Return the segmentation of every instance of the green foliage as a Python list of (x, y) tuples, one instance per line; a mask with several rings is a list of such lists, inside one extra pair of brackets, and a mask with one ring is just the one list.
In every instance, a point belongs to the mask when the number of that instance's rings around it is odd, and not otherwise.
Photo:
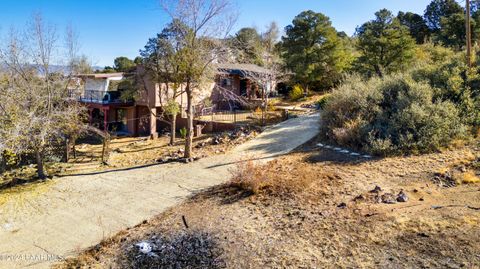
[(203, 103), (204, 107), (212, 107), (213, 105), (213, 103), (211, 99), (209, 98), (207, 98), (203, 100)]
[(134, 64), (137, 65), (139, 65), (143, 63), (143, 58), (141, 56), (137, 56), (134, 60)]
[(430, 29), (434, 32), (438, 32), (442, 27), (442, 21), (441, 23), (442, 18), (451, 16), (458, 13), (463, 13), (463, 8), (454, 0), (433, 0), (426, 8), (424, 16), (427, 24)]
[(305, 88), (320, 89), (327, 89), (333, 86), (339, 79), (343, 71), (351, 66), (352, 57), (344, 47), (344, 43), (338, 35), (329, 18), (323, 14), (314, 12), (310, 10), (301, 13), (294, 18), (293, 23), (285, 28), (286, 34), (280, 43), (281, 55), (285, 63), (286, 68), (293, 73), (293, 82), (301, 84)]
[(401, 25), (406, 26), (409, 30), (411, 36), (415, 39), (417, 44), (422, 44), (429, 38), (430, 34), (430, 30), (422, 16), (411, 12), (404, 12), (400, 11), (397, 16), (397, 20), (398, 19)]
[[(442, 27), (435, 36), (435, 40), (439, 43), (443, 44), (445, 46), (455, 48), (459, 50), (465, 46), (466, 41), (466, 37), (465, 16), (462, 12), (451, 15), (447, 17), (442, 17), (440, 21)], [(475, 21), (472, 21), (472, 26), (471, 24), (472, 29), (475, 28)]]
[(302, 89), (302, 87), (298, 85), (295, 85), (289, 93), (289, 99), (292, 101), (297, 101), (302, 98), (304, 97), (304, 89)]
[(326, 106), (329, 100), (330, 96), (330, 94), (326, 94), (322, 96), (316, 103), (317, 107), (320, 109), (324, 109)]
[(361, 54), (356, 63), (357, 70), (370, 76), (376, 74), (381, 77), (386, 74), (403, 70), (409, 66), (413, 59), (414, 54), (415, 42), (410, 35), (408, 28), (400, 24), (399, 20), (393, 17), (392, 13), (385, 8), (375, 13), (377, 19), (367, 22), (358, 28), (356, 34), (358, 38), (357, 47)]
[(410, 72), (416, 81), (428, 83), (434, 90), (433, 98), (437, 101), (450, 101), (454, 103), (459, 110), (464, 123), (471, 126), (479, 126), (480, 121), (479, 108), (480, 103), (478, 99), (480, 86), (480, 78), (477, 68), (468, 69), (465, 62), (465, 54), (456, 52), (450, 49), (439, 46), (434, 46), (431, 44), (427, 44), (421, 47), (421, 54), (428, 56), (422, 56), (421, 62), (413, 69)]
[(169, 116), (175, 116), (180, 112), (180, 108), (179, 104), (175, 101), (174, 100), (170, 100), (163, 108), (165, 113)]
[(13, 152), (9, 150), (4, 150), (2, 154), (2, 156), (0, 156), (0, 162), (3, 158), (3, 162), (4, 161), (6, 166), (11, 167), (11, 166), (15, 166), (19, 161), (18, 155)]
[(130, 77), (119, 82), (117, 89), (121, 94), (120, 95), (120, 100), (124, 101), (125, 102), (129, 101), (136, 100), (138, 96), (137, 88), (135, 86), (135, 81)]
[(180, 129), (179, 132), (182, 139), (185, 139), (187, 135), (187, 129), (184, 127)]
[(237, 61), (241, 63), (256, 64), (262, 66), (264, 65), (263, 58), (264, 49), (261, 36), (255, 28), (241, 28), (230, 41), (232, 46), (236, 51), (237, 55)]
[(344, 83), (332, 93), (322, 115), (323, 121), (322, 132), (329, 139), (339, 144), (381, 155), (431, 152), (448, 145), (452, 140), (461, 137), (466, 134), (466, 129), (461, 120), (460, 113), (455, 104), (450, 101), (434, 101), (434, 89), (426, 83), (417, 82), (408, 75), (395, 75), (386, 77), (382, 79), (377, 77), (364, 82), (359, 76), (348, 77)]
[(135, 68), (135, 64), (131, 59), (121, 56), (123, 57), (117, 57), (114, 61), (114, 69), (118, 72), (125, 72), (130, 71), (134, 66)]

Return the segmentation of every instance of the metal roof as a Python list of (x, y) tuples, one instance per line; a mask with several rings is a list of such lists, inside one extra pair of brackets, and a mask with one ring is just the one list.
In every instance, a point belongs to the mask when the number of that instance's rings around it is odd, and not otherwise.
[(76, 77), (86, 78), (103, 79), (105, 79), (114, 77), (118, 78), (119, 76), (120, 78), (123, 77), (123, 73), (97, 73), (93, 74), (81, 74)]
[[(244, 71), (252, 72), (262, 74), (270, 74), (271, 72), (270, 70), (259, 66), (254, 64), (234, 64), (224, 63), (222, 64), (217, 64), (217, 67), (220, 72), (229, 73), (234, 73)], [(226, 72), (229, 71), (231, 72)]]

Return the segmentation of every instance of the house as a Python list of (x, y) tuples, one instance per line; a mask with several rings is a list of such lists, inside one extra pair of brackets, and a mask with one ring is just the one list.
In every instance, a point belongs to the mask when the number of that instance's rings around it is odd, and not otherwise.
[[(165, 85), (156, 84), (146, 76), (144, 70), (139, 66), (134, 73), (142, 77), (141, 86), (135, 99), (128, 96), (128, 83), (126, 83), (126, 75), (122, 73), (88, 74), (77, 76), (83, 81), (78, 100), (88, 108), (89, 114), (89, 123), (102, 130), (106, 130), (120, 134), (138, 136), (147, 136), (156, 137), (159, 131), (166, 126), (158, 117), (162, 112), (162, 108), (166, 103), (166, 96)], [(270, 80), (271, 74), (268, 70), (255, 65), (245, 64), (219, 64), (215, 80), (196, 91), (194, 103), (197, 110), (201, 109), (207, 99), (211, 100), (215, 109), (226, 110), (241, 109), (261, 99), (263, 93), (269, 94), (274, 87), (274, 83)], [(185, 126), (186, 93), (177, 95), (175, 101), (181, 106), (181, 112), (178, 118), (177, 127), (181, 128)]]

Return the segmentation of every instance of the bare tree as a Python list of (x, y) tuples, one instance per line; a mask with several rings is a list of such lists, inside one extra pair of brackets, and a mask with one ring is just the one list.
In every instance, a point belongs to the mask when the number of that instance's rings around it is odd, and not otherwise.
[(187, 98), (187, 133), (184, 158), (192, 158), (193, 126), (194, 113), (193, 108), (194, 97), (198, 93), (195, 91), (207, 86), (214, 79), (215, 72), (214, 65), (220, 56), (222, 49), (221, 42), (217, 41), (226, 37), (231, 28), (236, 17), (230, 10), (231, 4), (229, 0), (159, 0), (163, 8), (174, 20), (184, 26), (178, 35), (181, 46), (179, 54), (182, 64), (181, 63), (182, 72), (185, 76), (185, 90)]
[(71, 74), (53, 73), (51, 69), (55, 57), (60, 57), (58, 42), (58, 37), (55, 26), (47, 24), (39, 14), (35, 14), (30, 22), (27, 30), (22, 34), (14, 30), (10, 32), (7, 43), (0, 48), (0, 66), (5, 66), (0, 84), (0, 143), (0, 152), (7, 149), (19, 154), (34, 153), (37, 165), (38, 177), (44, 179), (47, 175), (44, 166), (46, 150), (49, 146), (63, 140), (69, 133), (78, 132), (84, 125), (83, 120), (84, 108), (71, 99), (68, 92), (68, 86), (71, 82)]

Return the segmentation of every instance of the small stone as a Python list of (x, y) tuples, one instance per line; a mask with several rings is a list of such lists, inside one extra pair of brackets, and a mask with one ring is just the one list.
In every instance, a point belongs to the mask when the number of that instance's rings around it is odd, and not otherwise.
[(390, 193), (386, 193), (381, 196), (381, 199), (382, 203), (391, 204), (395, 204), (396, 202), (394, 195)]
[(366, 198), (362, 195), (359, 195), (357, 196), (352, 200), (356, 201), (363, 200)]
[(340, 203), (337, 207), (343, 209), (347, 207), (347, 206), (345, 202)]
[(369, 192), (374, 193), (378, 193), (382, 191), (381, 187), (377, 185), (376, 185), (374, 189)]
[(408, 197), (403, 191), (403, 190), (397, 195), (397, 199), (395, 199), (399, 202), (406, 202), (408, 201)]

